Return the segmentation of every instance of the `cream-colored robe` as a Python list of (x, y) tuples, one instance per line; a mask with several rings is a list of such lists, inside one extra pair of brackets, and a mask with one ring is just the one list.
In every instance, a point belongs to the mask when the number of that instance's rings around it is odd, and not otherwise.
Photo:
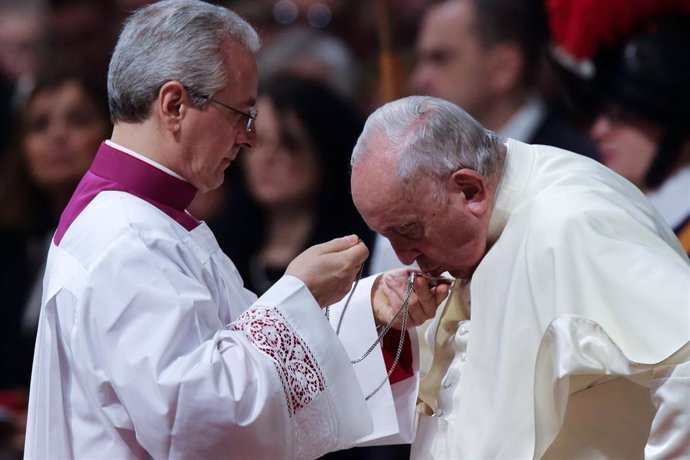
[(421, 383), (419, 411), (412, 457), (421, 459), (644, 458), (690, 458), (690, 263), (671, 231), (637, 188), (593, 161), (551, 147), (526, 145), (509, 139), (507, 159), (490, 221), (490, 249), (464, 290), (467, 302), (448, 302), (425, 334), (435, 355), (432, 368)]

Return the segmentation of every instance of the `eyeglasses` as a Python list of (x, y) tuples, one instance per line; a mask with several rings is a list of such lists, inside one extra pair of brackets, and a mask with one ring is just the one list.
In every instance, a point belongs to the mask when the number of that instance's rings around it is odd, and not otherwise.
[(209, 95), (207, 99), (231, 111), (243, 116), (247, 118), (247, 123), (245, 127), (246, 132), (249, 133), (253, 131), (255, 122), (258, 114), (255, 107), (251, 107), (248, 113), (237, 109), (222, 102), (217, 100)]

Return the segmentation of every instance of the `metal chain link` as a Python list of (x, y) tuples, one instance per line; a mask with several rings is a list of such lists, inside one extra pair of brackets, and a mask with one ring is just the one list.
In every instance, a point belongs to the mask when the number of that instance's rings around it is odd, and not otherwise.
[[(376, 340), (363, 355), (351, 361), (352, 365), (358, 363), (365, 359), (380, 343), (385, 335), (386, 335), (402, 312), (404, 312), (403, 320), (403, 324), (406, 325), (409, 308), (409, 301), (411, 296), (414, 291), (414, 272), (408, 279), (408, 285), (404, 300), (392, 318), (381, 330)], [(403, 326), (402, 334), (404, 337), (405, 330)], [(400, 339), (404, 341), (404, 338)]]
[(339, 321), (336, 330), (336, 335), (339, 335), (341, 328), (344, 316), (345, 311), (348, 307), (352, 297), (354, 293), (363, 274), (364, 267), (364, 263), (362, 263), (352, 288), (347, 298), (339, 319)]
[[(409, 301), (411, 294), (414, 289), (414, 280), (415, 276), (413, 272), (408, 280), (408, 290), (404, 301), (392, 321), (387, 324), (390, 326), (397, 316), (401, 309), (404, 311), (403, 315), (400, 339), (394, 360), (386, 376), (376, 388), (370, 394), (365, 397), (365, 400), (369, 400), (373, 395), (377, 393), (390, 378), (398, 363), (404, 347), (404, 342), (406, 334), (409, 309)], [(381, 339), (381, 335), (378, 340), (379, 342)]]
[[(373, 392), (366, 396), (365, 400), (369, 400), (389, 379), (399, 362), (404, 346), (404, 342), (406, 335), (407, 324), (409, 315), (409, 303), (411, 296), (414, 291), (414, 284), (416, 273), (412, 272), (409, 276), (407, 282), (408, 286), (402, 303), (391, 319), (381, 330), (373, 344), (368, 348), (366, 352), (357, 358), (351, 360), (351, 364), (356, 364), (364, 360), (380, 344), (384, 337), (389, 331), (402, 312), (403, 315), (400, 339), (394, 360), (386, 376)], [(336, 330), (336, 335), (339, 335), (345, 313), (348, 307), (355, 290), (361, 278), (363, 271), (363, 265), (362, 265), (346, 301), (340, 316)], [(330, 320), (329, 313), (329, 308), (325, 307), (325, 317)]]

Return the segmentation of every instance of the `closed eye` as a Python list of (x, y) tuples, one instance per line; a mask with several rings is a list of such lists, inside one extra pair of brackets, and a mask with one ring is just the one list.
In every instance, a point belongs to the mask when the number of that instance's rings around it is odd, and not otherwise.
[(422, 237), (424, 233), (424, 228), (422, 224), (418, 222), (411, 222), (400, 227), (395, 230), (399, 235), (409, 238), (416, 239)]

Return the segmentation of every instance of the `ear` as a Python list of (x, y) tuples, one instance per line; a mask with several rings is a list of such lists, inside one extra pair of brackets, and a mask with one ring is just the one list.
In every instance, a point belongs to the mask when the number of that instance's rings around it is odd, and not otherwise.
[(521, 77), (524, 65), (524, 61), (518, 45), (510, 42), (496, 44), (488, 51), (489, 73), (489, 86), (495, 93), (502, 94), (511, 90), (520, 84)]
[(487, 212), (491, 210), (491, 197), (486, 179), (474, 170), (463, 168), (452, 173), (448, 181), (449, 192), (458, 195), (470, 212), (478, 217), (482, 216)]
[(156, 109), (162, 124), (171, 132), (176, 133), (180, 130), (182, 121), (185, 116), (190, 105), (189, 96), (185, 87), (178, 81), (169, 81), (164, 84), (159, 91), (156, 103)]

